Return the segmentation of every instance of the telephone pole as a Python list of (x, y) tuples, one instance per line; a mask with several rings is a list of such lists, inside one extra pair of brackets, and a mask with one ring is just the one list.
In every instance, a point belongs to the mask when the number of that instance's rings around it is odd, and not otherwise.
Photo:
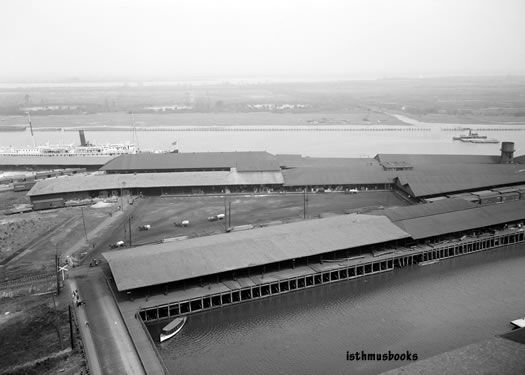
[(57, 296), (60, 294), (60, 278), (59, 263), (59, 259), (58, 252), (56, 252), (55, 255), (55, 260), (56, 278), (56, 286), (57, 292), (56, 290)]
[(72, 316), (71, 306), (70, 304), (68, 305), (69, 319), (70, 338), (71, 349), (75, 349), (74, 337), (73, 333)]
[(306, 219), (307, 211), (307, 204), (308, 200), (307, 193), (307, 187), (306, 185), (304, 190), (303, 205), (303, 219)]
[(129, 236), (129, 245), (131, 248), (132, 244), (132, 240), (131, 223), (131, 219), (134, 218), (130, 215), (128, 220)]
[(226, 195), (224, 195), (224, 226), (225, 232), (227, 232), (228, 226), (228, 218), (227, 214), (228, 214), (227, 210), (226, 199)]
[(228, 218), (228, 228), (231, 228), (231, 200), (229, 203)]

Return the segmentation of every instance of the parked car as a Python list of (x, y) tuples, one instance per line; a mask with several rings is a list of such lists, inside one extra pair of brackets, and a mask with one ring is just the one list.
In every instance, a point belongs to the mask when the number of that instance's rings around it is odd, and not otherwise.
[(125, 242), (123, 241), (117, 241), (116, 243), (112, 244), (110, 244), (110, 248), (118, 248), (123, 247), (125, 246)]
[(147, 225), (142, 225), (138, 227), (139, 231), (146, 231), (151, 229), (151, 225), (145, 224)]
[(223, 220), (225, 218), (225, 214), (216, 214), (218, 215), (210, 216), (208, 217), (208, 221), (214, 221)]
[(177, 227), (186, 227), (190, 225), (190, 221), (188, 220), (182, 219), (174, 221), (174, 225)]

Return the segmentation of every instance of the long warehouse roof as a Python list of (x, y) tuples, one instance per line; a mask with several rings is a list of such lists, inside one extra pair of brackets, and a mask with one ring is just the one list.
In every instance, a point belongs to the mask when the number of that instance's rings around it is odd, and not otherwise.
[(377, 154), (375, 158), (382, 164), (387, 163), (405, 163), (410, 165), (437, 164), (495, 164), (500, 162), (500, 155), (461, 155), (439, 154)]
[(368, 214), (370, 214), (387, 216), (392, 222), (409, 219), (455, 211), (478, 207), (480, 205), (461, 199), (454, 199), (445, 199), (431, 203), (425, 203), (408, 206), (389, 208), (382, 210), (376, 210)]
[(148, 153), (143, 153), (128, 155), (122, 155), (112, 160), (102, 167), (101, 170), (110, 171), (135, 171), (156, 170), (201, 169), (235, 168), (239, 171), (276, 171), (280, 170), (279, 163), (275, 156), (263, 151), (251, 151), (249, 152), (210, 152), (188, 153), (166, 153), (162, 154)]
[(104, 257), (108, 260), (117, 286), (120, 291), (166, 283), (287, 260), (366, 245), (380, 243), (409, 237), (409, 235), (390, 222), (386, 217), (366, 215), (344, 215), (327, 218), (310, 220), (238, 232), (227, 233), (161, 244), (140, 246), (135, 248), (103, 253)]
[(346, 167), (299, 167), (282, 171), (284, 179), (284, 185), (287, 186), (326, 185), (340, 185), (363, 184), (385, 184), (392, 183), (393, 179), (390, 173), (384, 171), (382, 167), (377, 166), (356, 166), (352, 168)]
[(212, 172), (181, 172), (124, 174), (82, 175), (66, 176), (47, 179), (37, 182), (28, 193), (28, 196), (36, 196), (52, 194), (69, 193), (82, 191), (113, 190), (133, 188), (178, 187), (225, 186), (254, 185), (281, 185), (283, 181), (281, 172), (255, 172), (216, 171)]
[(521, 183), (525, 183), (525, 173), (513, 173), (515, 174), (486, 175), (488, 174), (470, 175), (452, 175), (432, 176), (410, 175), (401, 175), (396, 180), (406, 189), (410, 191), (412, 196), (417, 197), (421, 197), (454, 193), (464, 191), (475, 190), (494, 187)]
[(331, 158), (309, 157), (304, 157), (298, 154), (277, 154), (276, 156), (282, 168), (311, 167), (357, 167), (369, 165), (380, 165), (376, 159), (366, 157), (358, 158)]
[[(453, 233), (505, 223), (525, 219), (525, 200), (520, 200), (503, 203), (473, 208), (427, 216), (397, 221), (394, 223), (408, 233), (415, 239), (420, 239), (444, 234)], [(431, 205), (436, 203), (430, 203)]]

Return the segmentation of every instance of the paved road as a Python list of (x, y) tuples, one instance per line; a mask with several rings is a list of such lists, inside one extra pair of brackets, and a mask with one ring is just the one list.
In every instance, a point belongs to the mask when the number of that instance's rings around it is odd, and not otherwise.
[(83, 329), (88, 328), (94, 344), (99, 364), (103, 374), (144, 374), (143, 368), (117, 307), (105, 282), (100, 268), (96, 267), (87, 271), (87, 275), (75, 277), (81, 299), (87, 303), (78, 308), (87, 314), (88, 327), (83, 323)]
[[(87, 318), (86, 311), (82, 307), (78, 308), (76, 307), (76, 314), (78, 318), (78, 322), (84, 348), (87, 358), (89, 370), (92, 375), (96, 375), (103, 374), (99, 364), (98, 357), (91, 331), (87, 325), (84, 323), (89, 320)], [(76, 279), (69, 279), (65, 282), (67, 287), (65, 292), (71, 296), (73, 291), (78, 289)]]

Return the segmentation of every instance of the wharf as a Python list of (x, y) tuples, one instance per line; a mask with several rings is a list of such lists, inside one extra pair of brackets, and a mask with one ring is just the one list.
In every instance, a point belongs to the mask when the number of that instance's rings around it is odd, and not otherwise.
[[(167, 373), (166, 368), (154, 342), (144, 323), (154, 323), (180, 316), (187, 315), (249, 301), (286, 293), (293, 291), (390, 271), (394, 269), (423, 262), (465, 255), (470, 253), (488, 250), (525, 241), (523, 229), (515, 227), (479, 236), (448, 240), (437, 243), (384, 249), (361, 255), (343, 259), (323, 259), (322, 263), (299, 264), (294, 267), (266, 273), (252, 274), (202, 285), (196, 284), (186, 285), (186, 288), (169, 289), (150, 295), (150, 290), (141, 294), (136, 291), (131, 294), (114, 292), (114, 296), (143, 366), (148, 374)], [(112, 290), (116, 291), (115, 285), (111, 282)]]
[(173, 289), (166, 288), (163, 293), (150, 294), (150, 290), (141, 292), (133, 291), (133, 300), (120, 293), (119, 302), (123, 310), (138, 312), (143, 321), (152, 322), (253, 300), (290, 292), (296, 290), (391, 271), (395, 268), (401, 268), (409, 265), (460, 256), (525, 241), (523, 228), (509, 228), (496, 233), (439, 242), (439, 243), (384, 249), (355, 257), (339, 259), (323, 259), (321, 263), (298, 264), (293, 267), (265, 273), (254, 273), (206, 284), (190, 284)]

